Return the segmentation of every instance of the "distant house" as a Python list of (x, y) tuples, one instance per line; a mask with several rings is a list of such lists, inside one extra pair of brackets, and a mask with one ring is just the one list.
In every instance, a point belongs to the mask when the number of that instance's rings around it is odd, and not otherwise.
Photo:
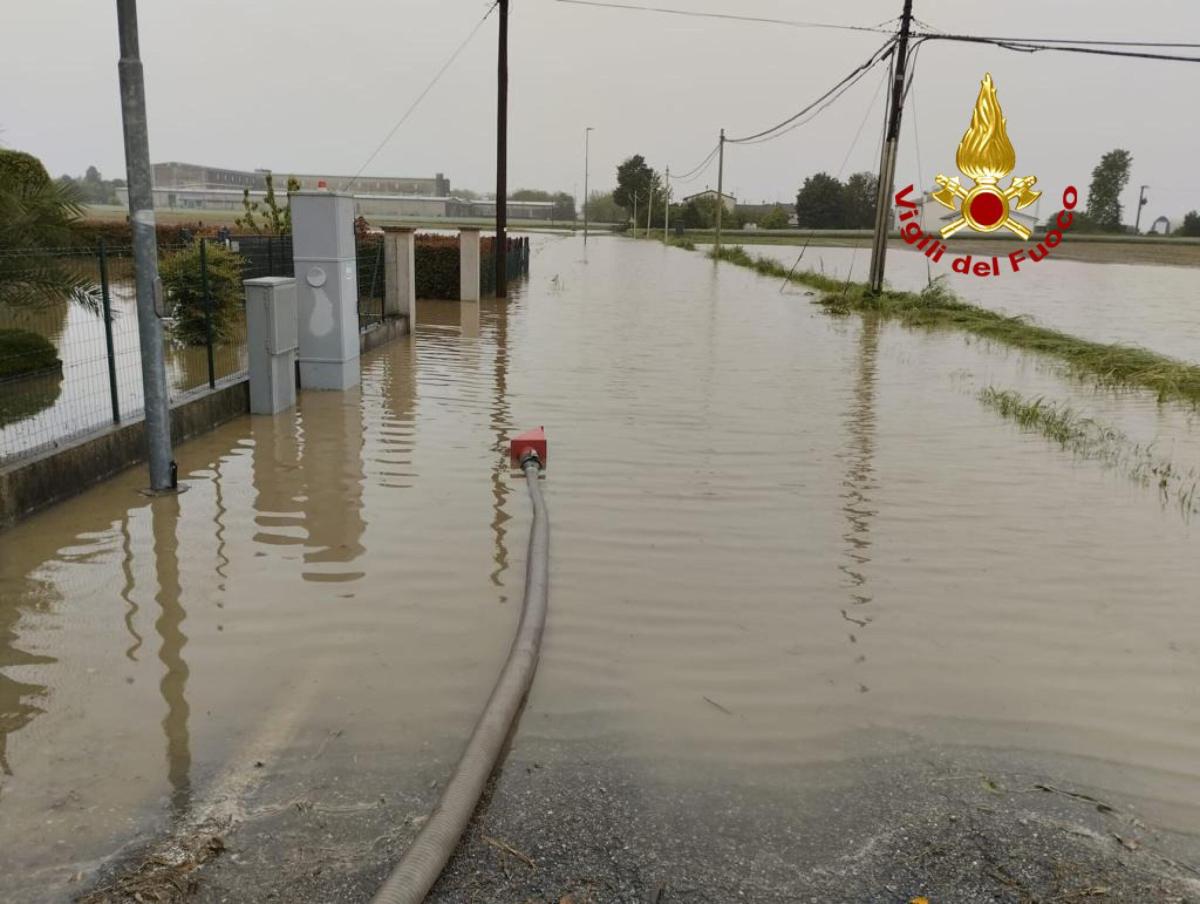
[(734, 196), (726, 194), (718, 195), (717, 191), (709, 189), (705, 189), (707, 190), (682, 198), (682, 203), (686, 204), (692, 201), (702, 199), (716, 200), (719, 196), (722, 198), (725, 209), (731, 213), (735, 212), (737, 208), (737, 200)]
[(755, 222), (760, 221), (778, 207), (790, 214), (795, 214), (794, 202), (766, 202), (755, 204), (741, 203), (737, 205), (737, 211), (741, 214), (743, 219)]

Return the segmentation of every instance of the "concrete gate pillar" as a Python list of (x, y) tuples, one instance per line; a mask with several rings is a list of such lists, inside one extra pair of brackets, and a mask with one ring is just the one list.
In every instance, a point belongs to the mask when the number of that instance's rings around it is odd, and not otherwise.
[(290, 193), (293, 228), (293, 252), (299, 311), (299, 359), (301, 387), (306, 389), (345, 390), (358, 385), (360, 380), (358, 299), (354, 224), (354, 204), (352, 196), (323, 190)]
[(464, 227), (460, 229), (460, 300), (475, 302), (480, 301), (480, 269), (481, 259), (480, 228)]
[(384, 248), (385, 284), (384, 317), (404, 316), (408, 318), (410, 333), (414, 329), (416, 320), (415, 261), (415, 229), (408, 227), (384, 227)]

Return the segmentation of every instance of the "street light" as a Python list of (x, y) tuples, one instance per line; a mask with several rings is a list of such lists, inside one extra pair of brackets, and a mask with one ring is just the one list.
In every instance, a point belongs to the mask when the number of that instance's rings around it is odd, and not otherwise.
[(587, 210), (588, 194), (589, 161), (590, 145), (590, 132), (595, 129), (592, 127), (586, 127), (585, 132), (585, 174), (583, 206), (584, 224), (584, 238), (586, 243), (588, 236), (588, 212)]

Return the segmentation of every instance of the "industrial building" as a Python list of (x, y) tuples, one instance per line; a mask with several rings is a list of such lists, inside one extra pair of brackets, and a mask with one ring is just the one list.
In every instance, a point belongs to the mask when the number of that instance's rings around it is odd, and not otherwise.
[[(467, 219), (492, 219), (496, 213), (495, 200), (468, 200), (445, 196), (376, 193), (361, 190), (361, 180), (354, 185), (355, 216), (362, 216), (371, 221), (450, 218)], [(153, 190), (153, 204), (156, 209), (194, 211), (199, 214), (205, 211), (242, 211), (244, 194), (248, 189), (250, 201), (264, 202), (266, 195), (264, 188), (164, 187), (156, 186)], [(508, 217), (512, 221), (553, 220), (554, 202), (509, 200), (507, 207)], [(276, 184), (276, 200), (281, 205), (288, 204), (286, 188)], [(116, 191), (120, 205), (128, 206), (128, 189), (119, 186)], [(335, 188), (337, 183), (330, 183), (328, 187)]]
[[(266, 176), (272, 171), (264, 169), (250, 171), (229, 169), (178, 162), (153, 163), (153, 181), (155, 188), (172, 189), (197, 189), (266, 191)], [(355, 179), (352, 189), (358, 194), (419, 195), (437, 197), (449, 197), (451, 190), (450, 182), (441, 172), (432, 177), (401, 177), (361, 176)], [(289, 178), (298, 179), (303, 190), (313, 190), (323, 187), (339, 190), (354, 177), (347, 175), (319, 174), (292, 174), (277, 170), (275, 184), (277, 192), (283, 192)]]

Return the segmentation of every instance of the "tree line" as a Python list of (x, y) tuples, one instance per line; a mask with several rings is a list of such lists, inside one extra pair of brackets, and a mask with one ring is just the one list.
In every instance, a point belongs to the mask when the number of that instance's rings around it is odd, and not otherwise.
[[(798, 228), (817, 229), (870, 229), (874, 227), (879, 178), (872, 172), (854, 173), (844, 181), (823, 171), (807, 177), (797, 193), (794, 208)], [(636, 206), (638, 226), (645, 227), (647, 200), (656, 199), (648, 221), (657, 228), (663, 225), (665, 213), (662, 202), (665, 180), (639, 153), (624, 160), (616, 170), (617, 189), (608, 193), (595, 192), (586, 202), (590, 220), (628, 224)], [(1076, 231), (1123, 233), (1128, 231), (1120, 198), (1128, 185), (1133, 159), (1129, 150), (1115, 149), (1104, 154), (1092, 173), (1086, 209), (1076, 213)], [(717, 202), (714, 193), (670, 204), (671, 221), (686, 229), (712, 229), (715, 225)], [(738, 229), (748, 222), (754, 222), (761, 228), (786, 228), (789, 214), (781, 204), (763, 213), (761, 209), (754, 214), (725, 209), (721, 223), (728, 229)], [(1179, 236), (1200, 237), (1200, 212), (1192, 211), (1186, 214), (1172, 233)]]

